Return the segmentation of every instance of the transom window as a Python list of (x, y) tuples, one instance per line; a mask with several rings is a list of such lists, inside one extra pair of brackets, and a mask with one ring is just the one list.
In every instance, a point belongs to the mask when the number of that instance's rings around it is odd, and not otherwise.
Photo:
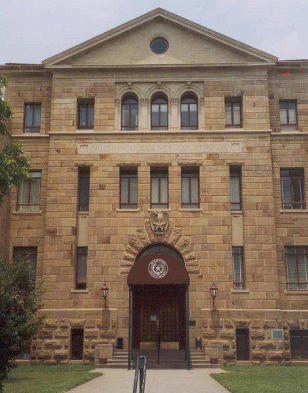
[(39, 133), (40, 131), (41, 119), (41, 104), (39, 103), (26, 103), (25, 106), (24, 128), (24, 133)]
[(151, 103), (151, 126), (152, 130), (164, 130), (168, 129), (168, 101), (166, 96), (162, 94), (159, 94), (154, 96)]
[(191, 94), (185, 94), (181, 99), (181, 128), (184, 129), (198, 129), (198, 103), (197, 98), (195, 95)]
[(151, 168), (151, 208), (168, 208), (168, 168)]
[(297, 127), (297, 101), (295, 100), (281, 100), (280, 103), (280, 123), (281, 127), (286, 128), (296, 129)]
[(93, 129), (94, 127), (94, 99), (78, 99), (78, 129)]
[(32, 212), (39, 211), (40, 205), (40, 195), (41, 175), (41, 171), (33, 171), (29, 173), (29, 177), (21, 182), (18, 187), (17, 210), (25, 212)]
[(122, 103), (122, 120), (121, 129), (124, 130), (137, 130), (138, 128), (138, 100), (136, 96), (134, 95), (127, 95), (123, 98)]
[(133, 168), (120, 168), (120, 208), (125, 208), (132, 209), (137, 208), (138, 192), (138, 185), (137, 168), (135, 167)]
[(182, 208), (199, 208), (199, 167), (193, 167), (189, 168), (181, 167), (181, 174)]
[(287, 278), (287, 288), (291, 290), (308, 290), (308, 247), (307, 246), (303, 247), (285, 247), (286, 274)]
[(240, 97), (228, 97), (226, 98), (225, 99), (225, 123), (226, 127), (235, 127), (239, 128), (242, 127), (242, 98)]
[(304, 186), (304, 168), (286, 168), (280, 170), (281, 185), (281, 189), (282, 209), (305, 209)]

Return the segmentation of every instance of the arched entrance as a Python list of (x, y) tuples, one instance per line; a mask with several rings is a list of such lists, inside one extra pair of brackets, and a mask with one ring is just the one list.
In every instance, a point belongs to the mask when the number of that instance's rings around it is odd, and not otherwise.
[(188, 368), (189, 366), (189, 348), (188, 325), (189, 314), (188, 305), (188, 298), (189, 276), (185, 267), (182, 255), (172, 247), (162, 244), (153, 244), (140, 252), (128, 276), (128, 283), (130, 290), (130, 303), (129, 362), (133, 357), (133, 350), (148, 350), (157, 351), (157, 362), (161, 351), (184, 350)]

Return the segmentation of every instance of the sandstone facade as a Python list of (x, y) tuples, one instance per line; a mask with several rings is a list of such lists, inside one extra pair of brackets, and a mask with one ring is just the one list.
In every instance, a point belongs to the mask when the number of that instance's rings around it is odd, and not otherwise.
[[(71, 357), (71, 328), (84, 329), (83, 362), (95, 362), (97, 346), (115, 342), (119, 336), (124, 339), (124, 348), (128, 347), (129, 310), (127, 276), (139, 253), (149, 245), (159, 243), (170, 245), (181, 253), (190, 278), (189, 293), (189, 319), (196, 322), (189, 327), (190, 347), (195, 347), (195, 337), (202, 337), (205, 345), (217, 345), (221, 350), (221, 361), (236, 362), (236, 329), (249, 329), (250, 360), (258, 362), (277, 362), (291, 359), (289, 330), (308, 330), (308, 290), (287, 290), (284, 251), (285, 246), (308, 246), (308, 209), (281, 209), (280, 168), (304, 168), (307, 180), (308, 162), (308, 61), (279, 61), (272, 56), (227, 39), (221, 44), (221, 36), (206, 30), (194, 32), (191, 23), (160, 9), (140, 18), (141, 27), (136, 27), (134, 20), (118, 30), (115, 42), (106, 33), (88, 47), (87, 43), (48, 60), (41, 65), (3, 65), (0, 71), (8, 80), (8, 97), (14, 112), (12, 139), (22, 141), (33, 170), (41, 170), (40, 211), (22, 212), (17, 210), (17, 191), (11, 192), (7, 233), (10, 256), (16, 246), (37, 247), (37, 276), (44, 278), (46, 289), (43, 299), (46, 318), (45, 325), (32, 343), (31, 358), (34, 362), (68, 362)], [(163, 236), (157, 237), (148, 225), (151, 210), (150, 197), (150, 167), (168, 167), (169, 183), (169, 229)], [(119, 172), (121, 167), (138, 167), (138, 208), (132, 210), (119, 208)], [(198, 166), (200, 179), (200, 206), (196, 209), (181, 208), (181, 170), (183, 166)], [(150, 110), (151, 98), (155, 92), (163, 92), (169, 97), (169, 130), (150, 131)], [(185, 91), (193, 92), (198, 98), (199, 129), (182, 131), (180, 124), (180, 98)], [(135, 93), (139, 101), (139, 129), (135, 131), (121, 131), (121, 99), (128, 92)], [(297, 99), (297, 130), (280, 129), (278, 101), (283, 99)], [(77, 102), (78, 98), (94, 98), (94, 128), (90, 130), (77, 130)], [(242, 211), (230, 211), (230, 166), (240, 166), (242, 171)], [(90, 200), (88, 212), (78, 212), (78, 168), (82, 166), (90, 167)], [(225, 97), (242, 97), (242, 128), (225, 128)], [(28, 102), (41, 102), (41, 125), (39, 134), (24, 133), (24, 104)], [(244, 247), (245, 285), (243, 289), (233, 289), (232, 246)], [(76, 250), (78, 246), (88, 247), (87, 288), (75, 290)], [(170, 50), (163, 55), (155, 55), (139, 41), (148, 42), (161, 32), (169, 41)], [(105, 281), (109, 285), (108, 308), (102, 313), (103, 301), (99, 290)], [(218, 285), (217, 308), (213, 311), (209, 288), (214, 281)], [(284, 340), (272, 340), (272, 329), (284, 329)], [(308, 183), (306, 179), (305, 192), (307, 205)]]

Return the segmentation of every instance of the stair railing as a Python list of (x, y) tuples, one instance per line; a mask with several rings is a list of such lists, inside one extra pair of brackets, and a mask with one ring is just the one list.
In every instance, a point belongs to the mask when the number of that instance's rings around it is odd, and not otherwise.
[(146, 370), (147, 364), (147, 360), (145, 356), (139, 356), (137, 359), (136, 363), (136, 367), (134, 381), (133, 393), (137, 393), (138, 383), (139, 380), (139, 393), (144, 393), (145, 391)]

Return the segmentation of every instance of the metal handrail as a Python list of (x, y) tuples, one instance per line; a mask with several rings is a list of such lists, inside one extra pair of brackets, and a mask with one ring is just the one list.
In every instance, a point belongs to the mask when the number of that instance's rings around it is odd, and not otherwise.
[[(133, 393), (137, 393), (138, 381), (139, 379), (139, 393), (143, 393), (145, 392), (145, 388), (146, 372), (147, 360), (145, 356), (139, 356), (137, 359), (136, 363), (136, 367), (134, 381)], [(142, 366), (142, 362), (143, 360), (143, 364)]]

